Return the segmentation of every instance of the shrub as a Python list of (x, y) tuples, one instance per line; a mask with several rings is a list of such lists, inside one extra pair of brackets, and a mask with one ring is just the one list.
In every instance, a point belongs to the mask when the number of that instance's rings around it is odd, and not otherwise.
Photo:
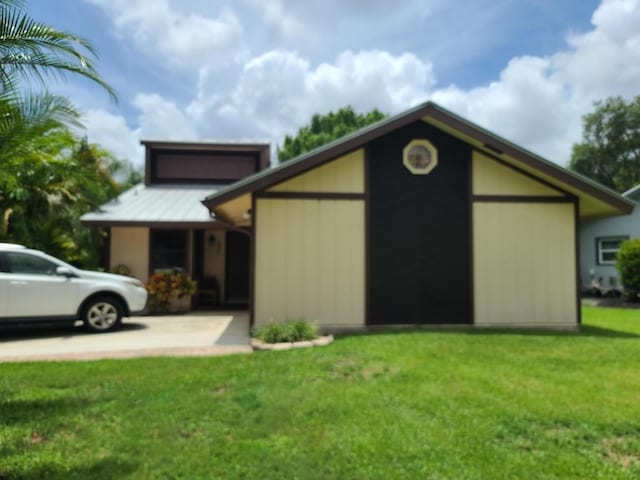
[(146, 285), (146, 288), (149, 293), (149, 299), (148, 303), (149, 309), (152, 313), (168, 312), (172, 301), (187, 296), (193, 295), (197, 289), (197, 282), (191, 279), (190, 275), (185, 272), (179, 271), (170, 271), (166, 272), (158, 272), (153, 274)]
[(123, 264), (118, 264), (111, 269), (111, 273), (112, 273), (125, 276), (131, 276), (131, 271), (129, 267)]
[(640, 237), (622, 242), (620, 249), (617, 254), (616, 262), (616, 266), (620, 275), (621, 281), (625, 289), (625, 299), (634, 300), (638, 301), (638, 293), (640, 293)]
[(254, 337), (259, 339), (266, 343), (294, 342), (299, 341), (313, 340), (318, 337), (317, 327), (303, 319), (298, 319), (289, 321), (282, 323), (269, 323), (259, 327), (254, 330)]

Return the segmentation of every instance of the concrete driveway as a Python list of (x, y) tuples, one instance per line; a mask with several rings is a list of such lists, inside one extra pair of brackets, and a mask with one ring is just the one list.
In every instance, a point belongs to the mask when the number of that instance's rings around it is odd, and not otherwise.
[(125, 318), (121, 330), (102, 334), (87, 333), (77, 326), (58, 326), (30, 328), (3, 328), (0, 332), (0, 361), (65, 360), (88, 360), (108, 358), (128, 358), (148, 356), (204, 356), (237, 353), (248, 353), (252, 351), (249, 345), (249, 320), (247, 311), (235, 312), (193, 312), (188, 314), (171, 316), (157, 316)]

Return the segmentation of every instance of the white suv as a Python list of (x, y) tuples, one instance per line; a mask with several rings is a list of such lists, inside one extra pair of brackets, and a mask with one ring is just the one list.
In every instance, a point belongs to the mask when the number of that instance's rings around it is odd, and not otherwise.
[(0, 324), (15, 323), (83, 320), (85, 326), (88, 330), (96, 332), (106, 332), (119, 327), (123, 316), (129, 316), (143, 311), (146, 305), (148, 294), (142, 282), (134, 278), (113, 274), (80, 270), (40, 251), (29, 249), (21, 245), (0, 243)]

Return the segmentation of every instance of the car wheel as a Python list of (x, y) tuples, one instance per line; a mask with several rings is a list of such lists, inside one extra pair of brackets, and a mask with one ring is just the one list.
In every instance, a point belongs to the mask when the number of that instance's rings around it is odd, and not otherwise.
[(123, 309), (120, 301), (109, 297), (100, 297), (91, 300), (85, 307), (82, 318), (85, 328), (93, 332), (106, 332), (116, 329), (120, 326), (123, 314)]

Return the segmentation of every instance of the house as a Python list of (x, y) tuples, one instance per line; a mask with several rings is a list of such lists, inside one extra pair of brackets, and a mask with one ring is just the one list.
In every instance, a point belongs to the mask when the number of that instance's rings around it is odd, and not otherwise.
[[(249, 291), (249, 223), (240, 221), (231, 226), (211, 216), (209, 210), (200, 202), (209, 194), (269, 166), (269, 144), (182, 143), (174, 142), (142, 141), (146, 151), (145, 166), (145, 182), (132, 188), (98, 210), (84, 215), (81, 220), (84, 224), (105, 228), (109, 234), (107, 267), (110, 271), (119, 266), (125, 266), (132, 275), (145, 281), (154, 271), (178, 268), (184, 269), (208, 289), (208, 305), (247, 306)], [(206, 300), (203, 296), (195, 300)]]
[(579, 225), (583, 221), (630, 213), (634, 202), (535, 155), (430, 102), (376, 124), (271, 169), (263, 170), (209, 194), (203, 201), (217, 219), (232, 227), (251, 229), (250, 310), (252, 324), (304, 317), (326, 330), (365, 328), (378, 325), (427, 324), (534, 327), (575, 329), (580, 323)]
[(621, 292), (622, 287), (616, 267), (616, 255), (623, 241), (633, 238), (640, 237), (640, 208), (637, 207), (637, 203), (640, 199), (640, 184), (622, 194), (622, 196), (634, 202), (635, 207), (630, 215), (610, 218), (597, 219), (584, 222), (581, 226), (580, 234), (581, 270), (581, 287), (583, 291), (594, 292), (605, 294), (617, 294)]

